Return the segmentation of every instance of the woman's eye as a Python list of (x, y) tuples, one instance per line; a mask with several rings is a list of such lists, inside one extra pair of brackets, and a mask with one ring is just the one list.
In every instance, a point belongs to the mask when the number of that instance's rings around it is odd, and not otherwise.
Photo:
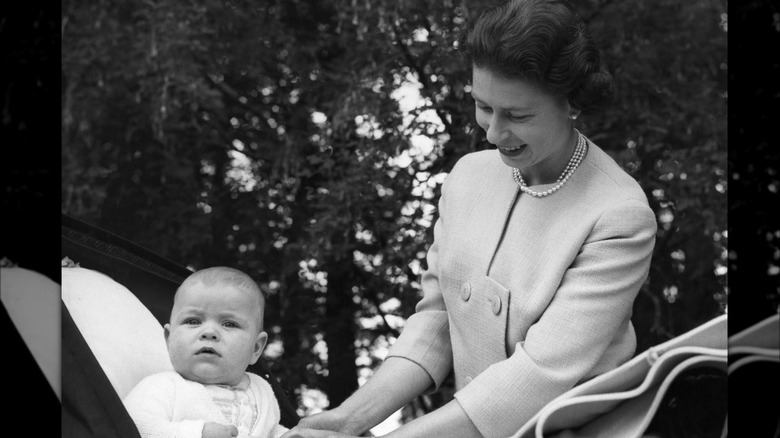
[(510, 114), (507, 116), (510, 120), (515, 121), (521, 121), (525, 120), (530, 116), (524, 115), (514, 115)]
[(482, 111), (487, 112), (491, 112), (492, 110), (490, 107), (477, 104), (476, 107)]

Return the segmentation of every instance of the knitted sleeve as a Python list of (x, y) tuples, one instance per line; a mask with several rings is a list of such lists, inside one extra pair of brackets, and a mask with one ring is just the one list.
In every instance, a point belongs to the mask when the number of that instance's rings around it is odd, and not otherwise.
[(200, 420), (188, 420), (174, 421), (174, 413), (177, 396), (183, 396), (177, 393), (177, 387), (174, 373), (167, 372), (150, 376), (142, 380), (126, 397), (123, 401), (127, 410), (137, 427), (141, 436), (145, 438), (201, 438), (204, 422)]

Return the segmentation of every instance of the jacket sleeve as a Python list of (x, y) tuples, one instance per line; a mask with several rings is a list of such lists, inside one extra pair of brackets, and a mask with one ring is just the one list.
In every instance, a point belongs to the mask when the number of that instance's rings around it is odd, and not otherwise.
[(434, 240), (426, 255), (428, 267), (421, 277), (421, 284), (424, 296), (416, 306), (414, 315), (409, 317), (405, 323), (402, 333), (393, 345), (387, 357), (401, 357), (409, 360), (421, 366), (430, 376), (435, 384), (428, 392), (438, 389), (452, 369), (452, 347), (449, 334), (449, 326), (446, 306), (440, 288), (438, 273), (438, 259), (439, 247), (437, 242), (440, 237), (446, 210), (446, 191), (449, 183), (458, 166), (454, 170), (445, 180), (438, 206), (439, 216), (434, 225)]
[(127, 410), (137, 427), (141, 436), (145, 438), (201, 438), (204, 425), (204, 421), (194, 420), (173, 421), (176, 392), (175, 381), (167, 376), (166, 374), (153, 375), (142, 380), (126, 397), (123, 401)]
[[(656, 225), (655, 216), (647, 204), (637, 200), (626, 200), (602, 214), (573, 262), (567, 270), (555, 295), (538, 321), (528, 331), (525, 340), (519, 343), (510, 357), (491, 366), (458, 392), (455, 397), (476, 426), (485, 437), (509, 436), (532, 418), (544, 405), (582, 380), (602, 358), (612, 342), (628, 342), (633, 353), (636, 343), (630, 320), (634, 300), (648, 273), (655, 240)], [(620, 332), (629, 334), (621, 339)], [(615, 361), (623, 361), (629, 358), (620, 358)]]

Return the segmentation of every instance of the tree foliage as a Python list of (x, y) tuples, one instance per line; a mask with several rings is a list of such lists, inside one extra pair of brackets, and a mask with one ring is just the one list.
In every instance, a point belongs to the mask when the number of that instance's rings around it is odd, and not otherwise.
[[(109, 229), (173, 260), (195, 268), (222, 263), (245, 269), (269, 292), (267, 327), (270, 337), (266, 357), (283, 385), (298, 394), (302, 414), (318, 406), (307, 405), (309, 390), (321, 390), (335, 407), (380, 363), (421, 295), (418, 279), (431, 238), (439, 185), (461, 155), (490, 147), (475, 124), (469, 92), (470, 68), (458, 54), (458, 40), (469, 19), (496, 1), (430, 0), (315, 0), (95, 1), (63, 1), (62, 154), (62, 209), (66, 213)], [(586, 115), (581, 130), (615, 158), (641, 183), (660, 222), (651, 273), (633, 310), (641, 350), (690, 329), (724, 311), (727, 296), (726, 159), (726, 1), (581, 1), (575, 2), (592, 29), (618, 85), (618, 102), (603, 114)], [(451, 396), (451, 387), (438, 395), (422, 397), (406, 409), (409, 418), (439, 406)]]

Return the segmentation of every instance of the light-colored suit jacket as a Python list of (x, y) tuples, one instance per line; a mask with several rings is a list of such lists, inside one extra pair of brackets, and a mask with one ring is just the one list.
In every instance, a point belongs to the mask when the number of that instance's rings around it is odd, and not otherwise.
[[(422, 277), (423, 297), (388, 355), (412, 360), (429, 373), (437, 388), (453, 369), (457, 400), (484, 437), (504, 437), (514, 433), (549, 401), (579, 383), (614, 368), (630, 359), (636, 351), (636, 336), (630, 320), (634, 299), (647, 277), (657, 229), (655, 217), (639, 184), (591, 141), (585, 160), (560, 190), (542, 199), (521, 193), (496, 149), (468, 154), (458, 162), (443, 184), (433, 243), (427, 255), (428, 268)], [(535, 186), (540, 191), (552, 186)]]

